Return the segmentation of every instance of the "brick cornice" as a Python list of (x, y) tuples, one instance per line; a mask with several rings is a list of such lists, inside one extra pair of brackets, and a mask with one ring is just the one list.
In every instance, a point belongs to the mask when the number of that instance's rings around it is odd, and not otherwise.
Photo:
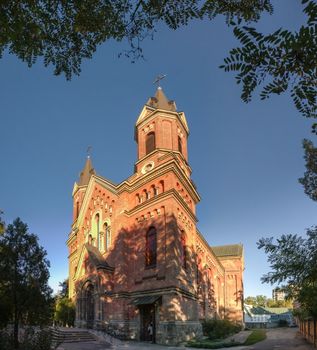
[(153, 206), (154, 203), (158, 203), (168, 198), (172, 197), (177, 200), (182, 207), (195, 223), (199, 222), (198, 221), (197, 217), (195, 215), (183, 199), (175, 189), (171, 189), (169, 190), (164, 192), (142, 203), (130, 210), (125, 210), (124, 213), (129, 216), (131, 216), (137, 213), (142, 211), (146, 208), (150, 206)]

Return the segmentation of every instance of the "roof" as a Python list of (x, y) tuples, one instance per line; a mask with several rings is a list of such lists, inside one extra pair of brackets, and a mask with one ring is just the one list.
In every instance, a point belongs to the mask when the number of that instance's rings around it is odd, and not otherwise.
[(218, 257), (231, 256), (242, 256), (243, 254), (243, 245), (241, 244), (235, 244), (233, 245), (214, 246), (211, 247), (211, 248), (216, 256)]
[(90, 157), (87, 157), (87, 159), (84, 167), (81, 173), (80, 174), (79, 183), (78, 181), (78, 186), (87, 186), (90, 179), (91, 175), (95, 174), (95, 171), (92, 165), (92, 163)]
[(245, 304), (244, 307), (245, 310), (250, 316), (255, 315), (273, 315), (288, 314), (290, 311), (290, 309), (283, 307), (279, 307), (273, 308), (269, 307), (257, 306), (253, 306)]
[(150, 97), (146, 104), (147, 105), (153, 108), (158, 109), (166, 110), (176, 112), (177, 110), (175, 102), (171, 100), (168, 100), (161, 87), (158, 87), (158, 88), (154, 97)]
[(147, 305), (152, 304), (161, 298), (161, 295), (150, 295), (148, 296), (144, 296), (136, 298), (130, 302), (130, 304), (135, 305)]
[(98, 249), (90, 244), (86, 243), (85, 246), (88, 252), (89, 256), (89, 257), (92, 262), (96, 267), (97, 268), (102, 268), (110, 270), (113, 270), (113, 267), (110, 266), (102, 256)]
[(289, 308), (285, 307), (265, 307), (265, 310), (271, 313), (276, 314), (282, 314), (287, 313), (291, 310)]

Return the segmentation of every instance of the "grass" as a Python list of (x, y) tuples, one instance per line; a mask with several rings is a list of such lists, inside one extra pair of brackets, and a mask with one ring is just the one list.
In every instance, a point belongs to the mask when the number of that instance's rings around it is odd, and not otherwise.
[(228, 347), (238, 346), (242, 344), (241, 343), (233, 342), (215, 341), (213, 340), (205, 340), (201, 341), (192, 341), (187, 343), (187, 346), (196, 348), (211, 349), (227, 348)]
[(264, 340), (265, 338), (266, 340), (266, 331), (263, 329), (256, 329), (251, 332), (253, 333), (251, 333), (243, 344), (244, 345), (252, 345), (256, 343)]
[(231, 347), (245, 345), (252, 345), (265, 339), (266, 339), (266, 330), (262, 329), (254, 329), (248, 337), (245, 342), (241, 343), (232, 341), (230, 342), (221, 341), (217, 340), (208, 340), (208, 339), (200, 341), (191, 341), (187, 343), (187, 346), (196, 348), (211, 349), (215, 349)]

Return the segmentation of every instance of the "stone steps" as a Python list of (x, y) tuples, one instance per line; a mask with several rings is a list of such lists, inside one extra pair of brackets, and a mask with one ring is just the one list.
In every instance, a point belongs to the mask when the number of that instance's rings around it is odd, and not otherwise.
[(96, 338), (92, 334), (85, 330), (73, 329), (66, 329), (68, 330), (57, 328), (53, 328), (52, 331), (52, 339), (53, 343), (58, 344), (64, 343), (83, 342), (87, 342), (96, 341)]

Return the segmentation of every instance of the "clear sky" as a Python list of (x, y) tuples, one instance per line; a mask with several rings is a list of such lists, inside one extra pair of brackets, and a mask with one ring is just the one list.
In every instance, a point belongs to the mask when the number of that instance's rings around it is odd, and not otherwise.
[[(229, 49), (238, 45), (222, 17), (212, 22), (197, 22), (173, 32), (161, 26), (153, 39), (143, 43), (145, 58), (133, 64), (126, 58), (118, 58), (118, 54), (128, 46), (112, 42), (100, 46), (93, 59), (84, 62), (81, 75), (67, 82), (64, 77), (55, 77), (50, 68), (45, 68), (40, 61), (30, 69), (8, 53), (0, 61), (0, 121), (1, 135), (0, 208), (5, 211), (4, 220), (9, 223), (18, 216), (29, 225), (30, 231), (36, 233), (47, 251), (51, 266), (51, 286), (55, 288), (68, 274), (66, 241), (70, 230), (72, 215), (72, 190), (85, 161), (87, 145), (92, 145), (92, 160), (97, 173), (115, 182), (120, 182), (132, 174), (136, 155), (136, 145), (134, 139), (134, 125), (143, 105), (156, 91), (152, 83), (156, 75), (163, 73), (168, 75), (162, 84), (165, 94), (176, 101), (178, 109), (185, 111), (190, 129), (189, 146), (189, 161), (193, 170), (192, 177), (202, 198), (197, 210), (199, 228), (211, 245), (243, 243), (245, 250), (245, 295), (271, 294), (271, 286), (261, 284), (259, 277), (269, 269), (264, 253), (256, 248), (256, 241), (263, 236), (278, 236), (284, 233), (302, 233), (316, 222), (316, 206), (304, 193), (297, 180), (305, 170), (301, 142), (303, 138), (310, 137), (310, 123), (296, 111), (289, 96), (274, 97), (264, 103), (255, 97), (249, 105), (240, 100), (240, 87), (236, 85), (233, 74), (223, 72), (218, 68)], [(273, 17), (265, 16), (257, 26), (267, 32), (283, 27), (297, 28), (303, 19), (299, 1), (278, 0)]]

